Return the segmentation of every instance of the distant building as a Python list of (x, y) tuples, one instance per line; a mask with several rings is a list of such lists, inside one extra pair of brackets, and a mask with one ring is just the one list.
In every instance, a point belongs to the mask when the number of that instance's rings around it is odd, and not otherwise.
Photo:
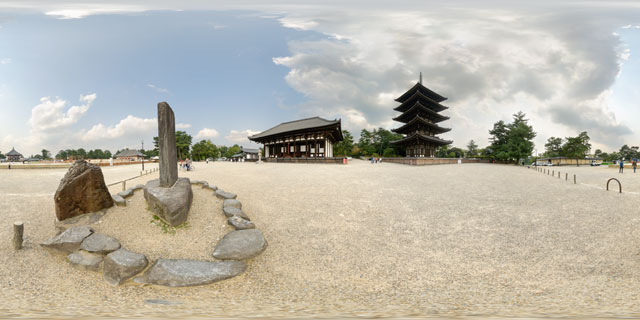
[(260, 151), (259, 149), (241, 148), (241, 152), (236, 154), (231, 157), (233, 161), (248, 161), (253, 162), (258, 161), (259, 157), (259, 153)]
[(452, 129), (440, 127), (437, 123), (449, 119), (449, 117), (441, 115), (438, 113), (449, 108), (440, 104), (440, 103), (447, 99), (422, 85), (422, 74), (420, 74), (420, 80), (410, 89), (396, 100), (400, 105), (393, 109), (403, 113), (392, 119), (404, 123), (400, 127), (392, 130), (393, 132), (405, 135), (402, 139), (390, 142), (393, 144), (401, 146), (405, 148), (407, 157), (434, 157), (438, 147), (450, 144), (453, 142), (441, 139), (435, 135), (450, 131)]
[(143, 154), (137, 150), (124, 150), (114, 156), (114, 158), (115, 158), (122, 161), (140, 161), (144, 158), (144, 154)]
[(23, 155), (16, 151), (15, 148), (11, 148), (13, 149), (4, 155), (6, 156), (8, 162), (18, 162), (23, 160)]
[(333, 144), (343, 140), (340, 118), (332, 121), (316, 117), (282, 123), (272, 128), (258, 134), (249, 137), (249, 140), (264, 144), (264, 154), (266, 158), (272, 158), (333, 157)]
[(553, 165), (551, 166), (573, 165), (598, 165), (602, 164), (603, 160), (602, 158), (589, 158), (579, 159), (564, 157), (549, 157), (545, 158), (540, 158), (536, 159), (536, 166), (546, 166)]

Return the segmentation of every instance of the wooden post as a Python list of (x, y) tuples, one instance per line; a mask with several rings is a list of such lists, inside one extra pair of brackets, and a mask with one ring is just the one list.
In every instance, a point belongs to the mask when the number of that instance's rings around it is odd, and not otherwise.
[(575, 173), (573, 177), (574, 179), (574, 184), (576, 184), (576, 177)]
[(566, 173), (565, 178), (566, 181), (568, 181), (568, 173)]
[(14, 232), (13, 242), (14, 248), (15, 250), (19, 250), (22, 248), (23, 242), (23, 238), (24, 226), (23, 222), (19, 221), (15, 222), (14, 222), (13, 226)]
[(126, 189), (126, 181), (122, 181), (122, 191), (125, 191)]

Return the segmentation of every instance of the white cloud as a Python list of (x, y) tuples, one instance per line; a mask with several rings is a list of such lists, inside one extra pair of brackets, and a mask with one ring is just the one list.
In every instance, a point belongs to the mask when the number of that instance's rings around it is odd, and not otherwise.
[(40, 104), (39, 104), (32, 108), (31, 117), (29, 121), (32, 132), (42, 132), (46, 131), (59, 130), (74, 124), (87, 112), (93, 102), (96, 98), (96, 94), (81, 95), (79, 100), (85, 103), (79, 106), (72, 106), (65, 112), (66, 101), (56, 97), (53, 100), (49, 97), (44, 97), (40, 99)]
[(0, 60), (0, 64), (8, 64), (12, 63), (12, 59), (10, 58), (3, 58), (1, 59)]
[(208, 139), (215, 138), (219, 136), (219, 132), (217, 130), (208, 128), (204, 128), (198, 132), (194, 138), (197, 139)]
[(147, 84), (147, 88), (148, 87), (160, 93), (169, 93), (169, 90), (165, 88), (161, 88), (156, 86), (153, 84)]
[(129, 114), (126, 118), (121, 120), (118, 124), (111, 126), (107, 126), (100, 124), (95, 125), (89, 130), (85, 132), (81, 132), (79, 135), (84, 142), (110, 139), (115, 139), (139, 137), (144, 137), (152, 134), (157, 131), (157, 118), (146, 119), (137, 117)]
[(55, 7), (57, 8), (45, 12), (46, 15), (54, 16), (59, 19), (80, 19), (91, 15), (106, 14), (115, 14), (126, 13), (143, 12), (149, 9), (148, 7), (124, 4), (106, 4), (104, 3), (100, 4), (79, 3), (75, 4), (60, 4)]
[(192, 125), (191, 124), (183, 123), (177, 123), (175, 126), (176, 129), (187, 129), (192, 127)]
[(226, 140), (233, 143), (242, 144), (252, 144), (252, 143), (248, 138), (248, 137), (256, 134), (260, 132), (261, 131), (255, 131), (247, 129), (248, 130), (231, 130), (229, 134), (225, 137)]

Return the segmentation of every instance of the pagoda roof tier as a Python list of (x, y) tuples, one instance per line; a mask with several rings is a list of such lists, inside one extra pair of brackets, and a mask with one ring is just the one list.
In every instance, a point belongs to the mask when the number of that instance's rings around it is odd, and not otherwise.
[(9, 156), (18, 156), (22, 157), (23, 155), (16, 151), (15, 148), (11, 148), (13, 149), (4, 155)]
[(341, 141), (344, 139), (342, 134), (341, 125), (341, 120), (339, 119), (331, 121), (318, 117), (309, 118), (282, 123), (274, 127), (257, 134), (249, 137), (249, 140), (261, 143), (270, 139), (293, 135), (321, 131), (326, 131), (330, 134), (334, 141)]
[(427, 114), (431, 117), (433, 117), (433, 121), (431, 121), (435, 123), (450, 119), (448, 116), (444, 116), (436, 112), (425, 106), (418, 101), (412, 106), (412, 107), (398, 116), (391, 120), (398, 121), (403, 123), (407, 123), (412, 120), (419, 111), (421, 111)]
[(416, 130), (411, 130), (417, 126), (421, 127), (424, 126), (429, 127), (430, 131), (437, 134), (447, 132), (451, 130), (450, 128), (443, 128), (420, 117), (414, 117), (411, 121), (398, 128), (390, 130), (396, 133), (404, 134), (408, 134)]
[(432, 136), (428, 136), (421, 134), (416, 133), (402, 139), (394, 141), (391, 141), (391, 144), (401, 145), (405, 145), (417, 140), (438, 146), (447, 145), (452, 143), (454, 141), (445, 140)]
[(447, 100), (447, 98), (442, 96), (431, 90), (422, 85), (419, 81), (414, 86), (402, 95), (396, 99), (394, 100), (401, 103), (402, 103), (406, 101), (408, 99), (417, 91), (421, 92), (425, 95), (429, 97), (433, 100), (437, 102), (441, 102)]
[(408, 98), (397, 107), (393, 109), (400, 112), (404, 112), (410, 109), (416, 102), (420, 102), (424, 105), (436, 112), (440, 112), (444, 110), (448, 109), (448, 107), (442, 105), (436, 101), (430, 98), (426, 95), (419, 91), (415, 91), (415, 93)]

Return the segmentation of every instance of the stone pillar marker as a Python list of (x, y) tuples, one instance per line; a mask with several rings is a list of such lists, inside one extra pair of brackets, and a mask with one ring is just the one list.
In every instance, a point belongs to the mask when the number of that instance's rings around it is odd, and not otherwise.
[(175, 132), (175, 118), (174, 113), (168, 103), (164, 102), (160, 102), (157, 106), (158, 116), (158, 141), (159, 149), (160, 187), (168, 188), (173, 186), (177, 180), (178, 176), (177, 167), (177, 152)]

